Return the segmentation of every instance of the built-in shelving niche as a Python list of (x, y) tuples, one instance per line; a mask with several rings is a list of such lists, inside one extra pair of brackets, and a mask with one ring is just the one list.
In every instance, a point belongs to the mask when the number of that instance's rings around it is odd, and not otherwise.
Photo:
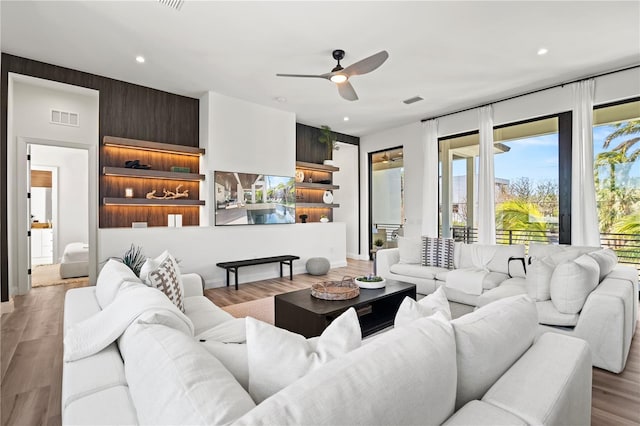
[(296, 223), (302, 223), (300, 215), (307, 215), (306, 222), (319, 222), (323, 215), (327, 217), (329, 221), (333, 221), (333, 209), (341, 207), (335, 203), (328, 204), (323, 201), (323, 193), (328, 190), (333, 191), (339, 189), (339, 185), (333, 185), (333, 173), (339, 171), (338, 167), (306, 162), (296, 161), (296, 171), (298, 176), (302, 177), (302, 182), (296, 182)]
[[(205, 149), (194, 147), (131, 139), (105, 136), (103, 140), (103, 148), (101, 178), (101, 228), (131, 227), (133, 222), (146, 222), (148, 226), (168, 226), (168, 214), (182, 214), (182, 226), (198, 226), (200, 214), (199, 208), (206, 203), (199, 199), (199, 185), (206, 177), (199, 173), (200, 156), (205, 154)], [(188, 197), (173, 199), (148, 199), (147, 194), (155, 190), (155, 196), (163, 196), (164, 190), (175, 192), (188, 191)], [(152, 169), (125, 168), (125, 162), (137, 159), (140, 164), (150, 165)], [(172, 167), (188, 168), (189, 172), (170, 171)], [(131, 197), (125, 196), (128, 189), (132, 192)]]

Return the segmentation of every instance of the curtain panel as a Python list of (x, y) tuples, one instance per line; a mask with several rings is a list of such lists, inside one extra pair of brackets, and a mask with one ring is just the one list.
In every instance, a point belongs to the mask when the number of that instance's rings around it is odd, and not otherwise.
[(595, 81), (591, 79), (572, 84), (573, 96), (572, 125), (572, 157), (571, 222), (571, 245), (592, 246), (600, 246), (600, 237), (594, 175), (593, 120), (593, 103), (595, 88)]
[(478, 193), (478, 242), (481, 244), (495, 244), (496, 240), (495, 213), (495, 182), (494, 159), (493, 122), (493, 115), (492, 106), (488, 105), (479, 109), (479, 170)]
[(423, 131), (422, 143), (423, 147), (423, 189), (422, 212), (422, 235), (428, 237), (438, 237), (438, 191), (439, 173), (438, 150), (438, 124), (436, 119), (422, 123)]

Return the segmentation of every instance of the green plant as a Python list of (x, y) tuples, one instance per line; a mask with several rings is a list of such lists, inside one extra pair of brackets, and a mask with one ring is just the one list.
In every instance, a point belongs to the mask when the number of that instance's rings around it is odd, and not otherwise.
[(383, 281), (383, 278), (379, 276), (369, 275), (370, 276), (365, 276), (357, 277), (356, 279), (362, 282), (379, 282)]
[(336, 137), (329, 126), (323, 125), (320, 130), (321, 135), (318, 140), (318, 142), (327, 146), (327, 159), (332, 159), (332, 151), (338, 149), (337, 142), (335, 141)]
[(382, 247), (384, 245), (384, 241), (380, 238), (379, 238), (374, 241), (374, 245), (377, 247)]
[(146, 259), (142, 252), (142, 248), (131, 243), (131, 247), (126, 251), (122, 257), (114, 257), (112, 258), (120, 261), (127, 266), (139, 277), (141, 268), (144, 263), (145, 263)]

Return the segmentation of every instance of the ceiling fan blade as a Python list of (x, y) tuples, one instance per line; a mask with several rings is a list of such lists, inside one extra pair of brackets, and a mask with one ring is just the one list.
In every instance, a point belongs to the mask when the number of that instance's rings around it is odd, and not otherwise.
[(345, 82), (337, 84), (338, 90), (340, 95), (345, 99), (351, 101), (355, 101), (359, 99), (353, 87), (350, 82), (346, 81)]
[(319, 75), (313, 75), (293, 74), (276, 74), (276, 76), (283, 77), (293, 77), (312, 78), (321, 78), (328, 79), (328, 78), (327, 74)]
[(386, 61), (389, 56), (388, 52), (383, 50), (375, 54), (357, 62), (345, 68), (342, 73), (349, 76), (360, 75), (368, 73), (376, 69), (382, 65)]

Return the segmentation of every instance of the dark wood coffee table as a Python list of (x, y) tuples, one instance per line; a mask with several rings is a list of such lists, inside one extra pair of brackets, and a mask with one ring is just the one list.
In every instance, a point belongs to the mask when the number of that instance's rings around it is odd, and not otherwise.
[(315, 298), (311, 294), (310, 289), (304, 289), (275, 296), (275, 326), (301, 334), (308, 338), (320, 335), (331, 322), (350, 307), (355, 308), (359, 318), (363, 337), (367, 336), (392, 325), (399, 306), (406, 296), (416, 299), (416, 286), (412, 284), (387, 280), (386, 287), (379, 289), (361, 289), (358, 297), (353, 299), (341, 301), (328, 301)]

